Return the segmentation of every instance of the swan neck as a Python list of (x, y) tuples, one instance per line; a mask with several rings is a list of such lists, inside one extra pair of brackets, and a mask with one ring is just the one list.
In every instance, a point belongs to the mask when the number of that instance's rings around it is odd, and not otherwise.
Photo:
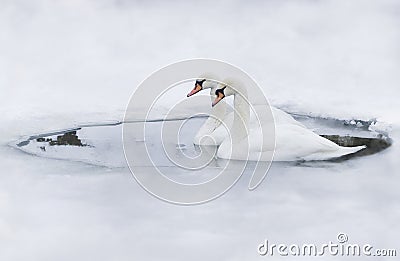
[(233, 139), (238, 139), (243, 138), (248, 136), (248, 126), (250, 115), (250, 110), (249, 105), (247, 101), (247, 96), (243, 97), (243, 94), (236, 93), (234, 96), (234, 120), (232, 134)]
[[(200, 139), (202, 136), (211, 134), (216, 128), (220, 126), (225, 116), (226, 110), (226, 105), (225, 101), (221, 101), (217, 106), (212, 107), (211, 111), (208, 118), (201, 127), (197, 133), (195, 139)], [(214, 96), (211, 96), (211, 103), (214, 99)]]

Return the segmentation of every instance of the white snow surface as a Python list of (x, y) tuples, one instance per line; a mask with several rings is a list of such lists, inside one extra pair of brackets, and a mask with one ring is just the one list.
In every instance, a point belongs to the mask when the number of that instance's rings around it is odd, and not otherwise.
[[(224, 1), (95, 1), (6, 0), (0, 2), (0, 190), (0, 260), (258, 260), (257, 246), (266, 239), (276, 243), (327, 243), (335, 240), (339, 232), (347, 233), (350, 243), (370, 244), (377, 248), (397, 248), (400, 237), (399, 173), (400, 101), (400, 65), (400, 4), (397, 0), (369, 1), (354, 0), (350, 1), (256, 1), (252, 2)], [(146, 192), (135, 182), (127, 168), (101, 167), (73, 161), (57, 160), (30, 155), (7, 145), (24, 136), (72, 127), (92, 122), (121, 121), (130, 96), (140, 82), (160, 67), (173, 62), (196, 57), (212, 58), (227, 61), (242, 68), (258, 82), (273, 105), (291, 112), (347, 120), (377, 120), (371, 129), (387, 131), (394, 142), (392, 146), (381, 153), (345, 162), (305, 166), (274, 164), (262, 185), (254, 191), (247, 191), (248, 177), (243, 177), (237, 185), (221, 198), (204, 205), (189, 207), (176, 206), (157, 200)], [(161, 116), (169, 109), (167, 104), (158, 108)], [(184, 87), (176, 96), (182, 97), (189, 91)], [(332, 256), (324, 260), (338, 260)]]

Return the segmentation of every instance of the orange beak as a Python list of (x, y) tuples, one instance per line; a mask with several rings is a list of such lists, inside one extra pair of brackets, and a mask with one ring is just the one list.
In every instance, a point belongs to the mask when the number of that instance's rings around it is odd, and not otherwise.
[(225, 96), (223, 93), (218, 93), (218, 95), (214, 101), (212, 103), (212, 107), (213, 107), (219, 103)]
[(187, 93), (187, 97), (189, 97), (193, 95), (202, 90), (202, 89), (201, 85), (197, 84), (196, 84), (194, 89), (188, 94)]

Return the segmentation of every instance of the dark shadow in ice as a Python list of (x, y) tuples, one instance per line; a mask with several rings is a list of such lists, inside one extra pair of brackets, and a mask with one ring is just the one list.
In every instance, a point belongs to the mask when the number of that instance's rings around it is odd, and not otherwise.
[(344, 147), (352, 147), (365, 145), (367, 147), (355, 153), (343, 156), (338, 158), (332, 159), (329, 161), (339, 162), (350, 159), (356, 157), (371, 155), (379, 152), (391, 146), (392, 142), (390, 138), (389, 138), (380, 134), (375, 138), (354, 137), (350, 136), (330, 135), (319, 135), (337, 144)]
[[(31, 142), (29, 141), (35, 140), (38, 142), (46, 141), (48, 139), (47, 137), (58, 135), (64, 136), (65, 134), (70, 133), (74, 133), (75, 136), (76, 134), (76, 132), (82, 128), (79, 127), (77, 128), (69, 129), (51, 132), (35, 135), (33, 135), (29, 137), (24, 140), (20, 141), (15, 145), (18, 147), (22, 147), (27, 145)], [(64, 145), (69, 145), (67, 144), (66, 144)]]
[(36, 141), (39, 143), (46, 143), (50, 145), (50, 146), (61, 145), (79, 146), (83, 147), (88, 145), (82, 143), (82, 141), (78, 138), (77, 133), (76, 131), (71, 131), (57, 136), (56, 140), (51, 139), (53, 138), (48, 138), (42, 137), (36, 138)]

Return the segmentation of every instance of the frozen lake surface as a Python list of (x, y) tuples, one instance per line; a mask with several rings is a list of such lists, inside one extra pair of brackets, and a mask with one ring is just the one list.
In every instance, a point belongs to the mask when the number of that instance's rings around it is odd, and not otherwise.
[[(199, 259), (229, 256), (232, 260), (257, 259), (257, 245), (267, 239), (279, 243), (308, 242), (320, 244), (335, 240), (338, 232), (346, 232), (350, 242), (367, 243), (380, 247), (395, 247), (400, 217), (398, 162), (399, 148), (395, 141), (392, 146), (373, 155), (358, 157), (343, 161), (273, 163), (265, 181), (254, 191), (248, 191), (247, 186), (250, 177), (245, 173), (237, 184), (221, 198), (203, 205), (192, 207), (175, 206), (158, 200), (147, 193), (133, 179), (126, 165), (122, 149), (121, 123), (98, 124), (54, 132), (47, 132), (18, 140), (14, 145), (1, 147), (3, 168), (12, 170), (1, 182), (3, 209), (9, 209), (1, 214), (5, 219), (2, 228), (6, 237), (4, 256), (19, 256), (12, 246), (27, 245), (30, 254), (41, 257), (64, 254), (69, 259), (89, 255), (103, 260), (108, 258), (94, 249), (107, 249), (108, 257), (124, 260), (126, 256), (144, 256), (150, 260), (157, 260), (167, 255), (172, 258), (193, 258), (194, 252)], [(299, 120), (318, 133), (356, 136), (372, 139), (386, 139), (380, 133), (369, 131), (366, 125), (337, 120), (296, 116)], [(164, 157), (159, 157), (159, 164), (167, 169), (172, 179), (185, 182), (198, 182), (212, 177), (214, 168), (218, 168), (218, 160), (199, 175), (171, 165)], [(192, 143), (193, 134), (204, 119), (199, 118), (188, 121), (191, 128), (184, 129), (182, 143), (176, 147), (177, 151), (190, 150), (195, 153)], [(150, 145), (156, 154), (160, 149), (156, 134)], [(390, 134), (394, 141), (400, 137), (398, 130), (394, 129)], [(50, 145), (51, 141), (55, 143), (71, 142), (76, 145)], [(162, 122), (151, 122), (155, 133)], [(209, 250), (199, 254), (199, 246)], [(48, 242), (44, 246), (33, 242)], [(158, 251), (153, 251), (156, 243)], [(67, 253), (69, 248), (75, 251)]]
[[(140, 126), (140, 122), (125, 123), (121, 122), (106, 122), (100, 123), (83, 124), (73, 128), (36, 134), (11, 143), (10, 145), (30, 154), (48, 158), (71, 160), (107, 167), (127, 167), (123, 150), (122, 129), (124, 124), (130, 124)], [(386, 132), (378, 131), (370, 131), (370, 126), (375, 122), (358, 120), (345, 121), (326, 118), (312, 117), (298, 114), (293, 116), (308, 128), (342, 146), (355, 146), (366, 145), (367, 148), (354, 154), (330, 160), (336, 162), (356, 157), (369, 155), (377, 153), (389, 147), (392, 141)], [(193, 118), (168, 119), (174, 124), (182, 127), (177, 139), (166, 136), (167, 140), (162, 140), (161, 134), (163, 130), (165, 121), (156, 119), (147, 122), (145, 138), (135, 142), (144, 142), (156, 166), (163, 167), (175, 167), (179, 169), (167, 156), (163, 151), (171, 151), (184, 157), (195, 157), (200, 154), (201, 148), (193, 144), (193, 138), (205, 120), (205, 117), (191, 117)], [(173, 148), (163, 148), (168, 145)], [(218, 162), (210, 165), (215, 166)], [(191, 172), (187, 171), (186, 176)], [(174, 142), (179, 139), (179, 143)]]

